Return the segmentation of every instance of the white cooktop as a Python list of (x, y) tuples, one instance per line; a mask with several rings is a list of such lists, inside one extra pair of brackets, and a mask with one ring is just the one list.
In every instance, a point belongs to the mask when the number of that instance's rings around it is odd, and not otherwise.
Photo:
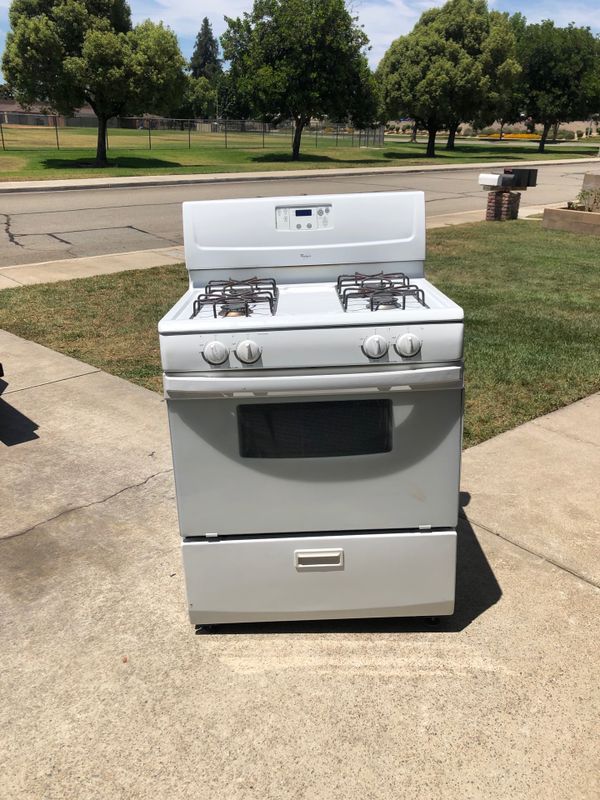
[(418, 323), (431, 322), (459, 322), (463, 320), (463, 310), (424, 278), (415, 278), (410, 281), (424, 291), (426, 306), (421, 305), (414, 297), (406, 297), (406, 308), (383, 308), (371, 312), (366, 299), (350, 299), (347, 312), (343, 309), (334, 283), (278, 284), (279, 294), (275, 315), (271, 313), (267, 303), (254, 305), (249, 316), (220, 316), (218, 307), (216, 320), (211, 305), (206, 305), (192, 318), (194, 300), (203, 292), (196, 288), (190, 289), (159, 323), (159, 333), (223, 332), (247, 330), (315, 328)]

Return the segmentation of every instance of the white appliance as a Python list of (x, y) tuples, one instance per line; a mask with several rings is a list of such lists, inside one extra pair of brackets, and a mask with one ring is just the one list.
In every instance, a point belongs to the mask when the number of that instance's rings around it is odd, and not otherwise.
[(439, 616), (453, 613), (463, 398), (463, 311), (424, 278), (425, 240), (424, 196), (420, 191), (189, 202), (183, 205), (185, 256), (190, 279), (189, 290), (158, 324), (170, 429), (190, 622), (204, 626), (233, 622), (381, 616)]

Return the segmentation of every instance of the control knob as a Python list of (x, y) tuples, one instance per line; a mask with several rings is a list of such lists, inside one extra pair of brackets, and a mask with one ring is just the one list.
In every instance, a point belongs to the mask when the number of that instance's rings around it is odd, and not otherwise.
[(398, 337), (398, 338), (395, 344), (395, 348), (399, 355), (405, 357), (414, 357), (420, 352), (422, 344), (421, 340), (414, 333), (407, 333)]
[(262, 347), (252, 340), (244, 340), (238, 344), (235, 350), (235, 354), (238, 360), (244, 363), (249, 364), (254, 363), (259, 360), (262, 352)]
[(367, 357), (374, 359), (382, 358), (388, 352), (388, 343), (381, 335), (371, 335), (364, 340), (362, 347), (363, 351)]
[(209, 364), (216, 365), (224, 363), (229, 358), (229, 350), (223, 343), (217, 340), (215, 340), (207, 343), (204, 348), (203, 353), (203, 357)]

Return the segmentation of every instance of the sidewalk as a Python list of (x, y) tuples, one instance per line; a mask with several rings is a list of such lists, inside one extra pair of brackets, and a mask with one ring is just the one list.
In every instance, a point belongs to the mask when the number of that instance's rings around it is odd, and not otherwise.
[(597, 796), (598, 754), (597, 710), (600, 682), (598, 629), (600, 566), (594, 535), (600, 523), (597, 477), (600, 472), (600, 393), (466, 451), (463, 472), (464, 518), (460, 525), (457, 612), (434, 630), (415, 620), (259, 625), (211, 636), (194, 636), (186, 617), (165, 407), (160, 396), (11, 334), (0, 331), (6, 386), (0, 402), (1, 507), (0, 585), (3, 620), (0, 637), (4, 673), (1, 685), (0, 724), (4, 730), (0, 795), (15, 800), (105, 800), (111, 798), (166, 800), (340, 800), (352, 797), (379, 800), (518, 798), (522, 800), (591, 800)]
[(547, 165), (600, 164), (600, 147), (598, 157), (571, 159), (551, 159), (547, 160), (483, 162), (476, 163), (411, 165), (395, 167), (320, 169), (305, 169), (231, 173), (181, 174), (142, 176), (87, 178), (64, 180), (18, 181), (0, 182), (0, 193), (66, 191), (95, 188), (122, 188), (140, 186), (152, 186), (217, 183), (245, 181), (270, 181), (279, 179), (286, 180), (297, 178), (302, 179), (320, 177), (333, 178), (343, 176), (360, 176), (378, 174), (418, 173), (434, 171), (477, 170), (486, 170), (511, 166), (528, 167), (538, 167)]
[(182, 245), (163, 248), (78, 258), (63, 259), (30, 264), (24, 264), (0, 268), (0, 290), (8, 288), (43, 283), (50, 283), (77, 278), (81, 278), (124, 271), (150, 268), (184, 262), (184, 249)]
[[(172, 247), (103, 255), (80, 258), (73, 258), (4, 267), (0, 268), (0, 290), (33, 284), (46, 283), (137, 269), (144, 269), (171, 264), (182, 263), (185, 259), (183, 246)], [(427, 218), (426, 223), (428, 229), (482, 221), (485, 216), (484, 203), (482, 199), (482, 208), (478, 210), (438, 215)], [(521, 218), (526, 218), (543, 212), (543, 206), (524, 206), (521, 210)], [(547, 204), (549, 208), (563, 207), (565, 203)]]

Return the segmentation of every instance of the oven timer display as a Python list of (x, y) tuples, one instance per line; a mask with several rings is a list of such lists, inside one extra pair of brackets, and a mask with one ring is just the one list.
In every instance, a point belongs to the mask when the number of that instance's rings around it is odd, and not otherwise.
[(325, 204), (320, 206), (308, 207), (275, 207), (275, 215), (276, 229), (279, 231), (304, 231), (325, 230), (333, 228), (333, 208), (331, 204)]

